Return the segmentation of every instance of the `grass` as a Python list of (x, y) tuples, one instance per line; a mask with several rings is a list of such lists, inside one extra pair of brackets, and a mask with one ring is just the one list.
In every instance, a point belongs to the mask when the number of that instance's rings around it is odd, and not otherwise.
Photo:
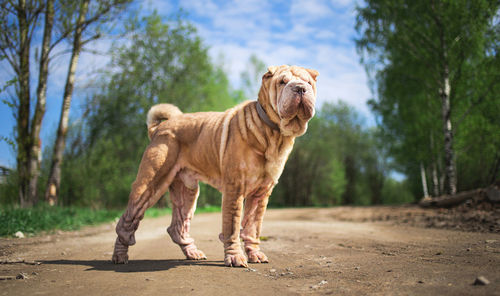
[(34, 207), (25, 209), (21, 208), (8, 207), (0, 210), (0, 236), (13, 236), (18, 230), (26, 234), (34, 234), (42, 231), (61, 230), (74, 230), (78, 229), (82, 226), (89, 225), (95, 225), (113, 220), (121, 214), (121, 211), (115, 210), (96, 210), (88, 208), (74, 207), (62, 207), (56, 206), (52, 207), (45, 204)]
[[(162, 216), (167, 214), (171, 214), (172, 212), (171, 208), (153, 208), (155, 207), (148, 209), (145, 213), (145, 217), (154, 218)], [(195, 214), (196, 213), (205, 213), (220, 212), (221, 210), (220, 206), (204, 206), (206, 207), (202, 207), (196, 208)]]
[[(56, 206), (52, 207), (45, 204), (41, 204), (34, 207), (26, 209), (11, 207), (0, 208), (0, 237), (13, 236), (17, 231), (21, 231), (25, 235), (31, 235), (45, 231), (49, 232), (56, 230), (79, 230), (82, 226), (95, 225), (112, 221), (120, 217), (126, 208), (120, 210), (98, 209), (93, 209), (82, 207), (66, 207)], [(167, 208), (151, 208), (146, 211), (145, 216), (150, 218), (159, 217), (171, 213), (171, 209)], [(216, 212), (220, 211), (220, 207), (211, 206), (197, 209), (196, 213), (205, 212)]]

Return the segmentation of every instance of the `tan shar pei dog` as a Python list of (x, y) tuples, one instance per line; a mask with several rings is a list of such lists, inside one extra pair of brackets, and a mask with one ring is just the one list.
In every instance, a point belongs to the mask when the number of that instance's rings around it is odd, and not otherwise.
[[(263, 76), (257, 101), (246, 101), (224, 112), (183, 113), (175, 106), (168, 104), (154, 105), (148, 113), (147, 120), (148, 133), (151, 142), (144, 153), (136, 179), (132, 186), (127, 209), (116, 226), (117, 237), (112, 258), (113, 263), (128, 263), (128, 247), (135, 244), (135, 232), (146, 210), (155, 204), (168, 188), (173, 207), (171, 224), (167, 230), (172, 240), (180, 246), (187, 259), (197, 260), (206, 258), (205, 254), (197, 248), (189, 234), (190, 225), (199, 192), (199, 181), (205, 182), (222, 192), (222, 233), (218, 236), (224, 245), (225, 265), (246, 267), (248, 263), (268, 263), (268, 258), (259, 248), (261, 227), (269, 196), (277, 183), (296, 138), (306, 132), (308, 122), (315, 114), (316, 83), (317, 71), (295, 66), (278, 66), (271, 66)], [(240, 247), (240, 236), (244, 244), (245, 254)]]

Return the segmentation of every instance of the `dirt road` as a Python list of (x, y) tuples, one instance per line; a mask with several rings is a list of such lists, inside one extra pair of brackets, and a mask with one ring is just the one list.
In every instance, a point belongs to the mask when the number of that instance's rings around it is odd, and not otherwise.
[[(396, 225), (386, 222), (343, 222), (336, 219), (339, 213), (354, 218), (358, 213), (356, 208), (302, 209), (269, 210), (264, 221), (262, 250), (270, 257), (270, 264), (252, 264), (249, 269), (223, 267), (223, 247), (217, 238), (221, 225), (220, 214), (196, 214), (192, 224), (192, 234), (198, 246), (209, 258), (205, 261), (183, 261), (183, 253), (167, 236), (165, 229), (170, 222), (170, 216), (144, 220), (137, 233), (137, 244), (130, 249), (130, 263), (126, 265), (114, 265), (110, 261), (115, 236), (112, 224), (88, 228), (75, 232), (68, 232), (22, 239), (0, 239), (0, 260), (12, 260), (40, 261), (40, 266), (21, 263), (0, 264), (0, 276), (15, 276), (22, 272), (27, 279), (0, 280), (0, 295), (293, 295), (297, 294), (346, 295), (500, 295), (500, 235), (493, 233), (477, 233)], [(491, 283), (485, 286), (471, 285), (479, 274), (485, 276)]]

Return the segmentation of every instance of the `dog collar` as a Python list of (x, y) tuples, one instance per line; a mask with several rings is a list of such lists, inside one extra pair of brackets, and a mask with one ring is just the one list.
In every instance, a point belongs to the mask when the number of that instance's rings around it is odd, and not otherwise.
[(278, 131), (280, 130), (279, 126), (275, 123), (271, 121), (267, 114), (257, 99), (256, 104), (256, 109), (259, 116), (267, 125), (273, 129)]

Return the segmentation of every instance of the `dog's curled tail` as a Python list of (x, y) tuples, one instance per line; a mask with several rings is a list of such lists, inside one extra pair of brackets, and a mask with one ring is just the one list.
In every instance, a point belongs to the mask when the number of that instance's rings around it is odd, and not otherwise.
[(162, 121), (168, 120), (178, 115), (181, 115), (182, 113), (179, 108), (171, 104), (157, 104), (150, 109), (147, 114), (147, 123), (148, 135), (149, 139), (150, 139)]

